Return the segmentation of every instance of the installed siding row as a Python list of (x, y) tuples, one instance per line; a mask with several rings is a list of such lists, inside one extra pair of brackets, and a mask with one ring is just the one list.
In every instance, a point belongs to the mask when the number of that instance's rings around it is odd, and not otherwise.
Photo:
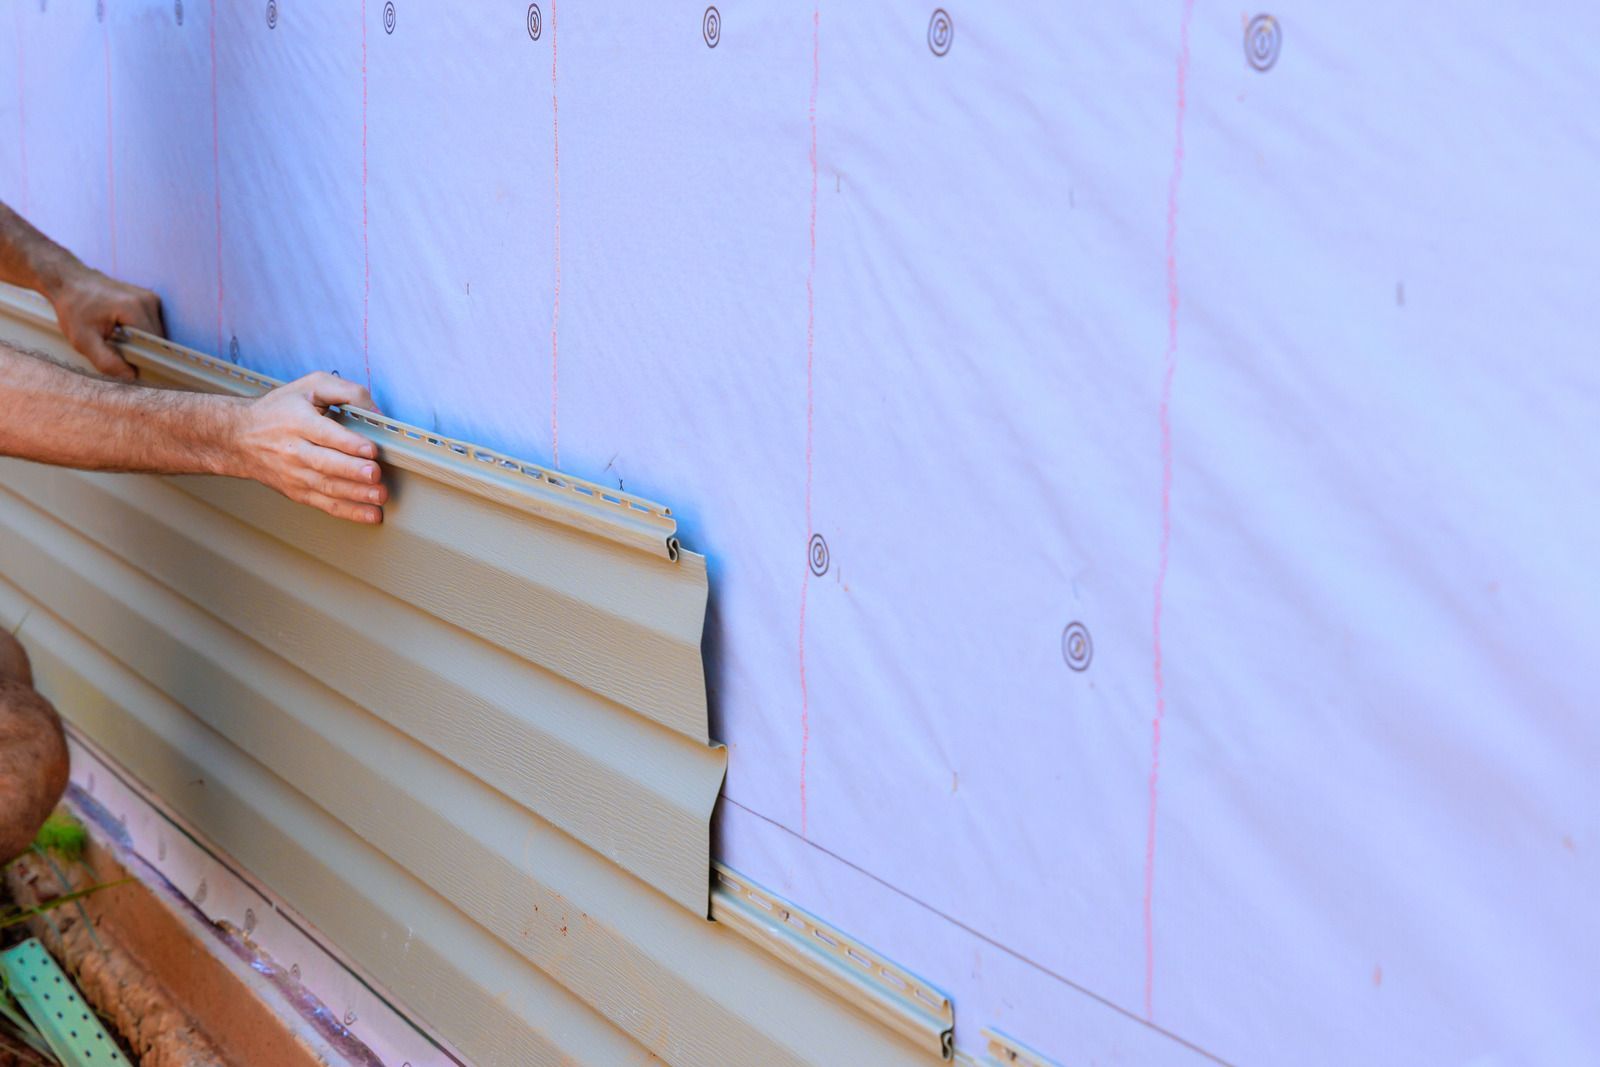
[[(725, 750), (709, 741), (699, 644), (706, 599), (705, 561), (662, 534), (665, 510), (608, 496), (579, 503), (573, 524), (559, 521), (570, 480), (534, 475), (405, 430), (355, 424), (387, 449), (394, 498), (381, 528), (345, 525), (243, 481), (80, 473), (0, 460), (0, 611), (35, 656), (42, 687), (74, 726), (311, 922), (403, 1009), (477, 1064), (624, 1063), (656, 1056), (674, 1063), (914, 1062), (928, 1058), (823, 987), (724, 926), (709, 922), (709, 819), (725, 769)], [(0, 301), (0, 338), (66, 360), (72, 357), (37, 301), (9, 290)], [(152, 347), (146, 377), (161, 381), (161, 352)], [(596, 532), (621, 507), (630, 527)], [(204, 385), (204, 368), (165, 379)], [(254, 386), (236, 379), (209, 383), (247, 393)]]

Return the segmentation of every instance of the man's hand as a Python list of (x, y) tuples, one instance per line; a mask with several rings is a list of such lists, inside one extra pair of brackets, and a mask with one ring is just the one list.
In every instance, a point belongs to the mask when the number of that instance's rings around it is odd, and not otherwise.
[(325, 372), (316, 372), (284, 385), (242, 406), (232, 437), (227, 473), (257, 480), (294, 501), (314, 506), (336, 517), (369, 524), (380, 523), (388, 494), (376, 461), (376, 445), (324, 415), (332, 404), (376, 409), (368, 389)]
[[(148, 471), (158, 473), (214, 473), (254, 479), (292, 499), (351, 521), (380, 524), (387, 496), (372, 443), (325, 416), (330, 405), (375, 407), (368, 390), (326, 373), (314, 373), (248, 402), (235, 397), (114, 385), (0, 348), (0, 454), (88, 469)], [(160, 299), (150, 291), (116, 281), (82, 263), (0, 203), (0, 280), (36, 289), (51, 301), (65, 336), (101, 373), (128, 383), (137, 373), (108, 342), (119, 326), (164, 336)]]
[(165, 337), (160, 298), (155, 293), (111, 278), (96, 270), (78, 264), (74, 269), (67, 270), (56, 284), (47, 287), (46, 294), (54, 307), (63, 332), (74, 348), (90, 360), (99, 372), (113, 378), (130, 382), (137, 373), (108, 342), (113, 333), (121, 325)]
[(312, 374), (253, 399), (108, 381), (0, 346), (0, 455), (83, 469), (133, 471), (163, 474), (213, 474), (254, 479), (292, 499), (359, 523), (379, 524), (388, 494), (379, 469), (375, 444), (325, 416), (330, 405), (373, 406), (368, 390), (326, 373)]
[(135, 379), (136, 371), (107, 343), (114, 330), (121, 325), (165, 337), (159, 298), (152, 292), (110, 278), (86, 266), (69, 251), (55, 243), (4, 204), (0, 202), (0, 280), (44, 294), (54, 308), (63, 332), (74, 348), (88, 358), (100, 373), (126, 382)]

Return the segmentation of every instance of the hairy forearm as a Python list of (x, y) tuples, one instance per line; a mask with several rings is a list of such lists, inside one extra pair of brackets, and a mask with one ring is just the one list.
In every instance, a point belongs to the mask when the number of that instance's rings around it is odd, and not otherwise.
[(235, 474), (235, 440), (245, 402), (236, 398), (114, 383), (92, 378), (0, 345), (0, 454), (57, 465), (88, 469), (166, 473)]
[(84, 269), (76, 257), (47, 237), (5, 204), (0, 203), (0, 280), (51, 296), (71, 274)]

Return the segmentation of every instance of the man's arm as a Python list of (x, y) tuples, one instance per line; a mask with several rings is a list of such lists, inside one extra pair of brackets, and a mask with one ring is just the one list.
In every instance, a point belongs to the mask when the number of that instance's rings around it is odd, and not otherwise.
[(387, 490), (381, 482), (374, 444), (323, 415), (330, 405), (375, 406), (366, 388), (321, 371), (252, 399), (159, 389), (96, 379), (0, 346), (0, 454), (84, 469), (229, 475), (257, 480), (297, 502), (309, 504), (336, 516), (364, 523), (380, 523)]
[(137, 373), (108, 342), (117, 326), (127, 326), (164, 337), (160, 300), (154, 292), (120, 282), (84, 265), (71, 253), (55, 243), (4, 204), (0, 202), (0, 280), (38, 291), (51, 302), (65, 336), (75, 349), (87, 357), (101, 373), (123, 380), (133, 380)]

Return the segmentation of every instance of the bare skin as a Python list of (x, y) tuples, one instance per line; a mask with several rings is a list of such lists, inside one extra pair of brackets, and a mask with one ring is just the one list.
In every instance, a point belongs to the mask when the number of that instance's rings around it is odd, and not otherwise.
[(137, 371), (109, 344), (114, 330), (121, 325), (165, 337), (159, 297), (151, 291), (120, 282), (82, 264), (75, 256), (49, 239), (6, 205), (0, 202), (0, 280), (37, 291), (50, 300), (66, 338), (104, 375), (119, 380), (134, 381)]
[(111, 339), (119, 326), (163, 334), (159, 299), (152, 292), (114, 280), (89, 268), (0, 203), (0, 280), (35, 289), (52, 302), (65, 335), (110, 381), (92, 378), (0, 346), (0, 454), (78, 468), (175, 474), (206, 473), (254, 479), (296, 501), (358, 523), (379, 524), (387, 495), (372, 443), (323, 416), (332, 404), (375, 408), (367, 389), (325, 373), (314, 373), (253, 400), (137, 386), (135, 369), (119, 355)]
[(372, 406), (366, 388), (323, 372), (314, 373), (252, 400), (102, 381), (0, 346), (0, 429), (0, 454), (62, 466), (100, 470), (216, 474), (254, 479), (298, 502), (315, 506), (337, 517), (370, 524), (381, 522), (381, 506), (387, 498), (372, 442), (322, 416), (330, 405)]
[[(0, 281), (34, 289), (50, 300), (66, 338), (105, 378), (75, 371), (0, 344), (0, 455), (83, 469), (180, 474), (212, 474), (254, 479), (293, 500), (358, 523), (379, 524), (387, 494), (373, 443), (324, 416), (331, 405), (375, 407), (367, 389), (326, 373), (314, 373), (253, 399), (151, 388), (136, 384), (137, 372), (118, 352), (113, 337), (121, 326), (164, 336), (160, 300), (154, 293), (107, 277), (88, 267), (0, 203)], [(35, 691), (26, 654), (14, 638), (0, 630), (0, 864), (27, 848), (66, 787), (69, 760), (61, 724), (51, 703)]]
[(29, 848), (40, 826), (58, 802), (68, 781), (69, 759), (63, 730), (53, 705), (33, 689), (27, 655), (15, 638), (0, 630), (0, 865)]

